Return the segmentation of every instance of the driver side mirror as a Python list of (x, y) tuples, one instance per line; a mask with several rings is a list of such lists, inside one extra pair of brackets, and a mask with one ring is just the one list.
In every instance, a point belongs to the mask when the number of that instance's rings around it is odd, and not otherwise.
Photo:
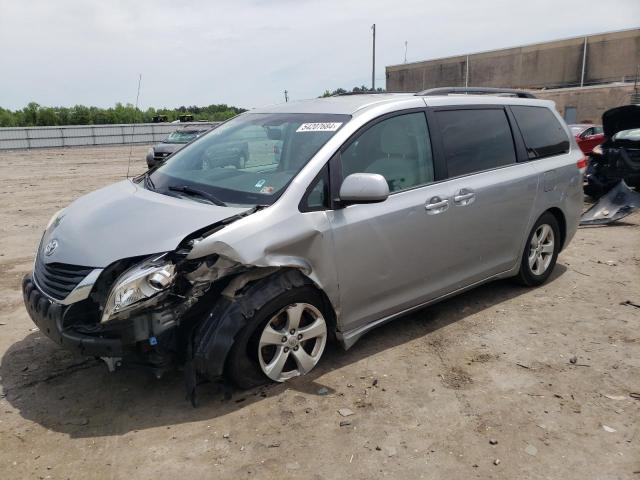
[(339, 192), (339, 199), (346, 204), (357, 204), (376, 203), (384, 201), (389, 197), (389, 188), (386, 180), (382, 175), (370, 173), (355, 173), (348, 176), (344, 179)]

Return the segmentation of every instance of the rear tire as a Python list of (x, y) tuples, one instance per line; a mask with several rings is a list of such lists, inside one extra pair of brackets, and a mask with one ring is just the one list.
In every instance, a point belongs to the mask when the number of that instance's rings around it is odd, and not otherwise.
[(551, 274), (555, 266), (559, 252), (561, 239), (559, 226), (557, 220), (553, 214), (546, 212), (536, 221), (527, 239), (526, 245), (521, 260), (520, 270), (515, 280), (522, 285), (531, 287), (543, 284)]

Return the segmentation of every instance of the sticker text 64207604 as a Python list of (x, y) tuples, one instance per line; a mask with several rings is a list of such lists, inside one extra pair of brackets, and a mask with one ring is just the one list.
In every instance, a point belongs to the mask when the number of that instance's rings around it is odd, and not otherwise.
[(299, 126), (296, 132), (330, 132), (338, 130), (342, 124), (341, 122), (325, 122), (321, 123), (304, 123)]

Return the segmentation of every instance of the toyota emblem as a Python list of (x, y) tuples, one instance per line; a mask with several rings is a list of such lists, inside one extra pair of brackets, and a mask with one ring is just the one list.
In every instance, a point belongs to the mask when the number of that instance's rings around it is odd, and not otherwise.
[(44, 252), (46, 256), (48, 256), (52, 255), (57, 248), (58, 246), (58, 241), (54, 239), (52, 239), (45, 247)]

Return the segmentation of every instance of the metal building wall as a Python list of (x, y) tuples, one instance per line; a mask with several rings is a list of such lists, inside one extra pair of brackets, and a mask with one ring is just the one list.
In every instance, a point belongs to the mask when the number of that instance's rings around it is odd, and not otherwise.
[(635, 78), (637, 66), (640, 62), (640, 29), (633, 29), (511, 48), (391, 66), (386, 67), (387, 91), (411, 92), (442, 86), (467, 86), (508, 87), (530, 89), (568, 87), (630, 81)]
[[(629, 104), (634, 90), (633, 85), (616, 84), (618, 85), (605, 85), (558, 89), (532, 91), (536, 97), (554, 101), (558, 111), (565, 119), (569, 123), (601, 123), (602, 114), (607, 110), (616, 107)], [(575, 113), (575, 120), (571, 119), (567, 109), (573, 109)]]
[(0, 150), (54, 147), (63, 147), (143, 143), (153, 143), (161, 141), (171, 132), (192, 125), (206, 125), (217, 126), (221, 122), (195, 122), (191, 123), (162, 123), (140, 124), (92, 125), (70, 126), (36, 127), (0, 128)]

